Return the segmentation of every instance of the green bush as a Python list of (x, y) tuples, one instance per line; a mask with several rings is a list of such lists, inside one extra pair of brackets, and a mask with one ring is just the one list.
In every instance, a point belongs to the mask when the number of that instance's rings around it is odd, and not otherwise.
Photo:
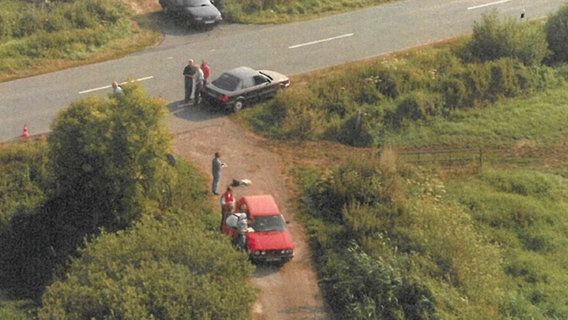
[(443, 115), (443, 106), (441, 98), (438, 94), (421, 91), (412, 91), (400, 97), (395, 113), (396, 117), (395, 123), (402, 124), (404, 120), (411, 121), (425, 120), (431, 117), (439, 116)]
[(496, 101), (502, 97), (513, 97), (522, 93), (517, 83), (516, 71), (515, 68), (516, 66), (514, 61), (510, 59), (501, 59), (493, 62), (489, 65), (490, 79), (489, 89), (490, 101)]
[[(129, 85), (121, 97), (106, 100), (92, 99), (77, 102), (57, 117), (47, 144), (38, 144), (38, 153), (31, 154), (40, 161), (31, 165), (16, 167), (17, 161), (10, 162), (14, 170), (6, 182), (6, 187), (19, 193), (12, 195), (8, 193), (12, 202), (7, 202), (5, 215), (1, 221), (0, 240), (2, 247), (0, 266), (2, 285), (17, 296), (36, 298), (50, 278), (55, 267), (63, 264), (81, 243), (84, 236), (93, 236), (102, 228), (113, 231), (129, 226), (147, 210), (163, 210), (171, 206), (176, 177), (172, 167), (168, 163), (170, 136), (165, 125), (165, 107), (161, 101), (147, 97), (138, 85)], [(25, 164), (29, 155), (22, 151), (20, 162)], [(36, 183), (31, 183), (30, 175), (38, 175)], [(34, 172), (28, 168), (45, 171)]]
[[(349, 119), (343, 120), (337, 133), (330, 134), (329, 132), (325, 134), (344, 144), (357, 147), (365, 147), (377, 144), (380, 138), (380, 133), (382, 129), (380, 122), (373, 121), (377, 115), (368, 112), (356, 111)], [(366, 110), (371, 108), (363, 106), (362, 110)]]
[(0, 291), (0, 318), (8, 320), (30, 320), (38, 318), (35, 312), (35, 307), (31, 301), (27, 300), (10, 300), (6, 299)]
[(449, 111), (456, 109), (466, 109), (473, 106), (472, 95), (471, 95), (462, 75), (449, 75), (448, 77), (441, 80), (439, 86), (438, 90), (440, 91), (442, 96), (445, 103), (445, 108), (449, 109)]
[(36, 141), (29, 141), (0, 146), (0, 232), (9, 222), (18, 210), (25, 208), (33, 208), (43, 201), (48, 196), (45, 192), (51, 184), (53, 178), (48, 169), (48, 153), (47, 144), (42, 140)]
[(334, 310), (341, 318), (402, 319), (480, 319), (499, 318), (500, 304), (505, 303), (503, 292), (508, 289), (500, 264), (501, 251), (477, 233), (472, 220), (461, 205), (444, 199), (445, 189), (443, 184), (393, 160), (391, 152), (384, 152), (380, 159), (354, 159), (321, 172), (319, 179), (303, 172), (303, 206), (320, 269), (324, 294)]
[[(37, 270), (25, 277), (27, 271), (31, 269), (30, 259), (39, 257), (32, 257), (38, 248), (46, 248), (40, 243), (46, 239), (40, 237), (34, 239), (38, 234), (29, 228), (22, 228), (33, 220), (38, 208), (51, 196), (52, 176), (49, 171), (47, 145), (43, 140), (33, 141), (4, 145), (0, 146), (0, 248), (0, 292), (4, 291), (13, 296), (23, 296), (28, 297), (33, 294), (28, 284), (37, 283), (38, 278), (46, 274)], [(43, 262), (39, 258), (36, 262)], [(46, 227), (51, 226), (47, 222)]]
[(112, 230), (123, 228), (136, 219), (144, 206), (158, 206), (165, 201), (161, 192), (172, 178), (172, 172), (167, 161), (167, 156), (170, 152), (171, 137), (165, 124), (166, 108), (162, 101), (144, 96), (145, 92), (137, 85), (133, 88), (126, 88), (124, 94), (119, 97), (106, 100), (93, 98), (74, 102), (70, 107), (59, 114), (52, 126), (52, 131), (48, 139), (54, 171), (58, 185), (58, 196), (68, 203), (70, 211), (90, 213), (84, 215), (82, 221), (73, 221), (83, 226), (92, 225), (86, 231), (90, 233), (102, 227)]
[(441, 319), (436, 313), (434, 296), (429, 290), (400, 276), (397, 270), (378, 259), (373, 259), (355, 246), (346, 249), (342, 254), (330, 253), (327, 258), (322, 271), (324, 293), (328, 301), (333, 301), (330, 305), (338, 317), (344, 319)]
[(91, 319), (250, 319), (251, 304), (255, 301), (256, 293), (249, 280), (254, 269), (244, 254), (234, 250), (226, 238), (215, 231), (203, 231), (207, 229), (197, 216), (201, 214), (195, 211), (161, 215), (158, 221), (151, 215), (146, 215), (132, 230), (115, 234), (104, 234), (81, 250), (81, 257), (73, 260), (69, 270), (48, 287), (42, 299), (42, 306), (39, 312), (39, 319)]
[(548, 17), (545, 27), (546, 39), (549, 47), (552, 52), (552, 56), (551, 59), (556, 62), (564, 62), (568, 61), (568, 5), (564, 5), (555, 13)]
[(507, 18), (500, 21), (496, 10), (488, 14), (484, 14), (481, 22), (476, 21), (474, 25), (472, 38), (470, 43), (466, 47), (467, 55), (471, 55), (475, 61), (488, 61), (497, 60), (503, 58), (515, 58), (527, 65), (539, 65), (549, 54), (545, 34), (540, 28), (535, 29), (523, 24), (519, 24), (515, 19)]

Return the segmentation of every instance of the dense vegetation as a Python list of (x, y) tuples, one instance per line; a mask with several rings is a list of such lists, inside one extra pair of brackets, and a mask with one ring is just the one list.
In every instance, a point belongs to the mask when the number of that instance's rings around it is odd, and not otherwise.
[(370, 157), (339, 164), (323, 172), (305, 169), (297, 172), (303, 184), (302, 208), (306, 213), (306, 224), (312, 238), (325, 296), (337, 315), (343, 319), (562, 319), (568, 317), (567, 237), (568, 219), (565, 213), (568, 205), (567, 181), (565, 176), (532, 169), (509, 169), (486, 167), (479, 176), (446, 176), (417, 169), (396, 160), (396, 154), (387, 152), (381, 157)]
[[(355, 146), (375, 146), (404, 143), (413, 146), (411, 141), (387, 141), (388, 137), (395, 137), (399, 132), (413, 127), (418, 123), (426, 123), (442, 118), (458, 117), (461, 111), (486, 108), (501, 100), (516, 97), (529, 97), (548, 88), (557, 88), (563, 84), (568, 74), (562, 60), (556, 60), (554, 52), (550, 56), (546, 40), (547, 32), (566, 35), (568, 31), (564, 28), (555, 28), (546, 23), (520, 24), (510, 19), (501, 20), (493, 13), (474, 25), (473, 37), (458, 40), (453, 43), (418, 49), (374, 61), (359, 63), (314, 74), (301, 79), (302, 85), (281, 95), (274, 101), (252, 111), (250, 124), (256, 130), (274, 139), (294, 139), (298, 138), (312, 140), (325, 139)], [(480, 141), (490, 146), (492, 141)]]
[[(379, 147), (374, 156), (349, 160), (324, 169), (307, 167), (294, 169), (301, 189), (300, 203), (310, 235), (325, 297), (339, 319), (562, 319), (568, 318), (568, 265), (566, 246), (568, 241), (566, 145), (566, 62), (545, 39), (567, 37), (568, 10), (564, 7), (544, 24), (521, 25), (489, 15), (475, 25), (473, 36), (454, 43), (419, 49), (368, 63), (334, 69), (301, 79), (304, 85), (284, 93), (275, 100), (243, 114), (254, 128), (272, 138), (326, 139), (356, 146)], [(440, 147), (508, 148), (491, 154), (474, 173), (461, 164), (451, 171), (432, 163), (417, 167), (403, 161), (397, 153), (398, 148), (435, 148)]]
[(250, 316), (250, 305), (257, 295), (248, 280), (253, 270), (245, 255), (232, 249), (229, 242), (215, 230), (217, 215), (209, 204), (204, 179), (197, 170), (178, 160), (171, 154), (170, 137), (165, 122), (167, 108), (162, 100), (147, 97), (137, 83), (129, 83), (121, 95), (107, 99), (93, 98), (77, 101), (58, 115), (48, 139), (3, 146), (0, 161), (2, 167), (0, 245), (0, 290), (3, 296), (20, 302), (0, 308), (2, 318), (25, 318), (27, 313), (18, 311), (22, 305), (30, 317), (35, 317), (26, 300), (39, 306), (37, 317), (44, 319), (76, 319), (99, 318), (141, 319), (153, 317), (157, 319), (186, 318), (246, 318)]

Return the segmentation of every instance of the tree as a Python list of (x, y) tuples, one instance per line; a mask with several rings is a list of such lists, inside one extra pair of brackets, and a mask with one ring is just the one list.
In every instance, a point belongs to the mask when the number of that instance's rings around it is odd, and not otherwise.
[(99, 227), (115, 230), (125, 227), (138, 217), (144, 206), (159, 206), (163, 201), (163, 193), (172, 173), (166, 160), (171, 148), (171, 139), (165, 124), (165, 107), (163, 102), (157, 99), (147, 97), (139, 85), (134, 83), (126, 86), (124, 94), (107, 99), (93, 98), (77, 101), (59, 114), (54, 123), (48, 140), (54, 173), (57, 185), (57, 195), (61, 202), (65, 204), (65, 221), (85, 233), (96, 231)]
[(568, 61), (568, 5), (564, 5), (558, 12), (550, 17), (549, 18), (545, 26), (546, 39), (549, 47), (552, 52), (552, 61), (563, 62)]
[(104, 233), (81, 249), (80, 257), (73, 259), (68, 269), (49, 286), (42, 297), (42, 305), (38, 314), (39, 319), (222, 319), (250, 319), (251, 304), (256, 300), (257, 292), (250, 281), (254, 269), (246, 255), (234, 249), (226, 238), (216, 232), (209, 232), (205, 223), (195, 217), (193, 213), (177, 211), (157, 219), (147, 213), (132, 228), (120, 233)]

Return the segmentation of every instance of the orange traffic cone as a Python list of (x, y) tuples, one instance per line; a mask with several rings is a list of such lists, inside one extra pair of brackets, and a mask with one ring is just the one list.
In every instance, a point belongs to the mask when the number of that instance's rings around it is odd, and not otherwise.
[(23, 138), (28, 138), (30, 135), (28, 131), (27, 124), (28, 123), (24, 124), (22, 136), (21, 134), (22, 139)]

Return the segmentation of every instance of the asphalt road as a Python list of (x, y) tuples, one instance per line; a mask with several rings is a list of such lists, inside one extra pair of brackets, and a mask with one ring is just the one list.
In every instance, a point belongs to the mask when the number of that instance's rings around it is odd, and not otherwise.
[[(266, 69), (273, 69), (289, 75), (295, 75), (353, 61), (374, 57), (424, 44), (454, 37), (471, 31), (474, 21), (479, 19), (484, 12), (496, 10), (502, 15), (514, 17), (521, 22), (544, 17), (558, 9), (567, 0), (408, 0), (315, 20), (282, 25), (253, 26), (249, 25), (221, 25), (208, 32), (191, 32), (178, 29), (165, 30), (165, 40), (157, 46), (121, 59), (90, 65), (8, 82), (0, 83), (0, 143), (19, 139), (25, 123), (31, 135), (49, 133), (51, 123), (59, 111), (74, 101), (89, 96), (106, 96), (111, 92), (110, 85), (113, 80), (123, 81), (134, 79), (142, 81), (149, 94), (162, 97), (169, 102), (175, 102), (183, 98), (183, 78), (181, 73), (189, 57), (196, 60), (207, 59), (212, 69), (214, 78), (223, 70), (242, 65)], [(185, 119), (179, 119), (172, 113), (170, 124), (173, 132), (185, 131), (191, 124)], [(524, 9), (526, 13), (524, 20), (519, 19)]]

